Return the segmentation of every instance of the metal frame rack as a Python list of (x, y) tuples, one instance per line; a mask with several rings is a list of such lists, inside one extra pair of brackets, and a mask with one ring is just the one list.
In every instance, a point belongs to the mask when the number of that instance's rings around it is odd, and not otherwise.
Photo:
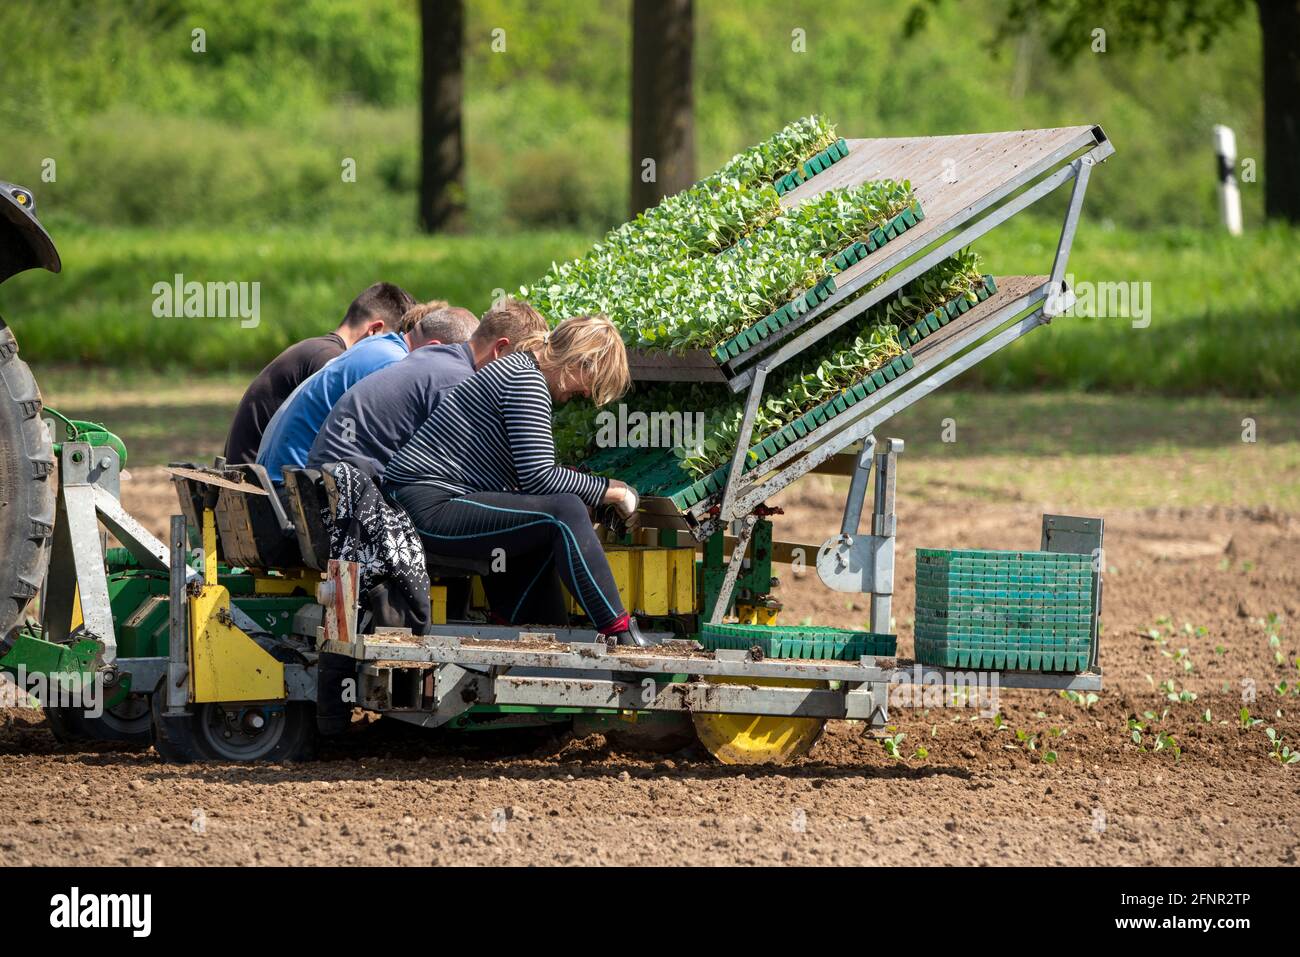
[[(670, 361), (639, 356), (632, 361), (633, 377), (643, 381), (714, 381), (747, 395), (741, 428), (723, 491), (702, 499), (682, 514), (668, 503), (650, 501), (647, 524), (684, 525), (700, 541), (734, 522), (737, 540), (710, 621), (721, 623), (756, 523), (753, 512), (771, 496), (858, 443), (862, 444), (853, 472), (840, 536), (823, 545), (818, 558), (818, 573), (831, 588), (872, 593), (872, 629), (888, 632), (894, 556), (894, 470), (902, 442), (892, 439), (879, 450), (873, 432), (887, 420), (993, 354), (1069, 309), (1075, 297), (1065, 284), (1067, 263), (1092, 168), (1115, 151), (1099, 125), (1051, 129), (935, 137), (848, 140), (850, 155), (782, 197), (782, 205), (792, 207), (824, 191), (880, 179), (910, 180), (926, 215), (919, 224), (836, 276), (837, 292), (783, 328), (720, 366), (706, 353), (692, 353)], [(1049, 275), (998, 278), (998, 291), (913, 347), (914, 367), (830, 421), (782, 449), (749, 472), (743, 471), (767, 377), (777, 368), (953, 254), (1069, 182), (1073, 183)], [(873, 466), (877, 473), (870, 533), (857, 535)]]
[[(356, 629), (355, 564), (331, 560), (319, 597), (325, 611), (316, 646), (320, 652), (348, 657), (360, 663), (357, 704), (418, 725), (434, 727), (446, 724), (475, 705), (517, 705), (582, 709), (856, 719), (878, 728), (887, 724), (890, 688), (898, 683), (959, 689), (978, 694), (1001, 687), (1085, 691), (1101, 689), (1100, 674), (1066, 674), (896, 665), (867, 656), (854, 661), (757, 660), (745, 650), (698, 653), (691, 642), (666, 642), (652, 649), (610, 648), (603, 642), (565, 634), (563, 630), (517, 635), (517, 640), (432, 635), (418, 638), (403, 630), (360, 634)], [(774, 680), (828, 682), (817, 688), (763, 683)]]

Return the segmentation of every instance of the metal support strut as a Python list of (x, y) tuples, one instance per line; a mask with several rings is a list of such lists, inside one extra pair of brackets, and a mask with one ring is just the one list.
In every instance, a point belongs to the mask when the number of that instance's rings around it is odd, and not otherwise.
[[(903, 448), (902, 439), (887, 439), (883, 448), (878, 448), (874, 436), (867, 435), (850, 483), (840, 534), (824, 543), (818, 553), (817, 570), (822, 582), (834, 590), (871, 594), (871, 631), (880, 634), (891, 633), (896, 527), (895, 503), (896, 458)], [(874, 466), (875, 478), (870, 530), (865, 536), (859, 534), (867, 487)]]

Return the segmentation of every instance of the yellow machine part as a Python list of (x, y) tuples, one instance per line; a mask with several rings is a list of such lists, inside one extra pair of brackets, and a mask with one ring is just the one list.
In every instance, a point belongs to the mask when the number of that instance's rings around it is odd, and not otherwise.
[(83, 613), (80, 601), (79, 587), (74, 586), (74, 592), (70, 626), (70, 632), (81, 626), (84, 622)]
[(431, 623), (441, 625), (447, 623), (447, 604), (448, 590), (446, 586), (438, 585), (432, 585), (430, 589), (431, 615)]
[[(696, 613), (695, 549), (688, 547), (676, 547), (605, 545), (605, 552), (624, 607), (632, 613), (651, 616), (684, 615)], [(578, 602), (569, 595), (570, 613), (581, 614), (582, 610)]]
[(769, 626), (776, 625), (782, 607), (778, 602), (772, 605), (737, 602), (736, 607), (737, 622), (743, 624)]
[(204, 585), (197, 596), (189, 599), (191, 686), (194, 702), (253, 701), (272, 701), (285, 699), (284, 666), (235, 626), (231, 620), (229, 591), (220, 585)]
[[(736, 765), (785, 764), (807, 754), (821, 736), (826, 719), (810, 718), (706, 713), (693, 713), (692, 719), (698, 738), (703, 746), (723, 764)], [(704, 677), (713, 682), (790, 687), (826, 687), (824, 682), (783, 679), (726, 679)]]
[(291, 574), (281, 576), (257, 575), (254, 581), (255, 595), (291, 595), (299, 589), (305, 594), (314, 596), (316, 587), (321, 583), (322, 577), (320, 572), (308, 569), (300, 569)]

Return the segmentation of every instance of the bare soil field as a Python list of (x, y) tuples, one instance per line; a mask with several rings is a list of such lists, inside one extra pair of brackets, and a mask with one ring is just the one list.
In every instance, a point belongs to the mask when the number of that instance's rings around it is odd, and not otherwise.
[[(1300, 847), (1300, 763), (1284, 767), (1273, 755), (1267, 727), (1293, 748), (1300, 743), (1300, 640), (1300, 530), (1293, 507), (1300, 475), (1295, 439), (1244, 452), (1232, 444), (1240, 409), (1222, 408), (1224, 440), (1108, 448), (1106, 408), (1091, 420), (1081, 399), (1064, 436), (1025, 423), (1035, 440), (1107, 450), (1062, 460), (1036, 448), (1006, 447), (1001, 431), (952, 455), (920, 438), (950, 405), (915, 423), (899, 474), (899, 578), (895, 603), (900, 655), (910, 655), (915, 547), (1036, 548), (1043, 512), (1100, 515), (1106, 519), (1106, 587), (1101, 654), (1105, 687), (1093, 704), (1046, 692), (1001, 690), (995, 715), (959, 705), (894, 709), (888, 735), (898, 738), (897, 759), (860, 724), (833, 721), (808, 758), (784, 768), (724, 768), (696, 749), (669, 754), (619, 753), (600, 735), (572, 738), (436, 736), (380, 720), (326, 746), (317, 762), (293, 766), (172, 766), (150, 752), (69, 749), (56, 742), (38, 709), (0, 711), (0, 864), (895, 864), (1294, 864)], [(838, 530), (843, 486), (816, 476), (779, 497), (778, 537), (816, 544)], [(783, 618), (859, 627), (867, 618), (866, 600), (827, 591), (815, 578), (782, 570)], [(156, 458), (145, 458), (122, 489), (125, 504), (159, 532), (175, 505)], [(967, 421), (994, 422), (999, 407), (992, 401)]]

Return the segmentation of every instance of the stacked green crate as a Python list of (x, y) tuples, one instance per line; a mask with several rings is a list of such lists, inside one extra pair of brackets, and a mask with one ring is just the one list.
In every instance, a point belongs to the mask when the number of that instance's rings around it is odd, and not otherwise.
[(1093, 569), (1090, 555), (1041, 552), (917, 549), (916, 564), (915, 639), (917, 660), (935, 666), (988, 668), (1053, 672), (1078, 672), (1088, 667), (1093, 630)]
[(896, 636), (829, 627), (809, 625), (790, 626), (735, 624), (703, 624), (699, 641), (708, 650), (726, 649), (743, 650), (758, 647), (765, 657), (825, 660), (856, 660), (864, 656), (891, 657), (896, 654)]

